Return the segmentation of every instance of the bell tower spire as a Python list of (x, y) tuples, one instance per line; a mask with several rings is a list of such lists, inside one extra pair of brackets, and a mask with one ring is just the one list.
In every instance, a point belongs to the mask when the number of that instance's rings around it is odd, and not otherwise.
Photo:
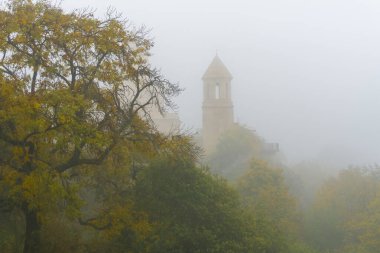
[(203, 144), (203, 148), (205, 149), (206, 153), (212, 151), (215, 147), (218, 141), (219, 136), (225, 131), (233, 125), (233, 106), (231, 96), (231, 84), (232, 76), (217, 54), (216, 55), (207, 69), (202, 78), (203, 82), (203, 104), (202, 108), (203, 112), (203, 128), (202, 132)]

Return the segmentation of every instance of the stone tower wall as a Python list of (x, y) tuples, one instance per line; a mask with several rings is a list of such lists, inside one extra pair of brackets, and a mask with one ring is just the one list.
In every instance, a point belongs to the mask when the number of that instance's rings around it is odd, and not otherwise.
[(207, 153), (210, 153), (215, 147), (221, 134), (230, 128), (233, 124), (234, 117), (233, 116), (233, 106), (231, 96), (231, 84), (232, 76), (217, 55), (208, 68), (203, 77), (203, 104), (202, 108), (203, 112), (203, 127), (202, 131), (203, 147)]

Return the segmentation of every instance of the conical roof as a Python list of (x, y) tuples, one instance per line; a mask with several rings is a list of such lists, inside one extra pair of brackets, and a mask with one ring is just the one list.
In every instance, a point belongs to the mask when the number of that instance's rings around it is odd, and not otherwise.
[(232, 76), (226, 67), (217, 55), (216, 55), (204, 74), (202, 78), (202, 79), (215, 78), (225, 78), (232, 79)]

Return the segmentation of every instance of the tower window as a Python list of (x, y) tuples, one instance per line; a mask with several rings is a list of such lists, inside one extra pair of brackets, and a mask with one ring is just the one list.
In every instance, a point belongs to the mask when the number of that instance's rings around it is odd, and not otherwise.
[(220, 84), (218, 83), (216, 83), (215, 90), (215, 97), (216, 99), (220, 99)]

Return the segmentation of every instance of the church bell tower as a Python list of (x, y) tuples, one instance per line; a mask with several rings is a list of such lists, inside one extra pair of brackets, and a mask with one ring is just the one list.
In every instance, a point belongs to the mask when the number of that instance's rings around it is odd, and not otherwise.
[(202, 108), (203, 112), (203, 123), (202, 138), (204, 150), (208, 153), (214, 149), (221, 134), (230, 128), (233, 124), (234, 117), (233, 116), (233, 106), (231, 96), (231, 84), (232, 76), (218, 56), (216, 55), (206, 71), (202, 78), (203, 82), (203, 104)]

